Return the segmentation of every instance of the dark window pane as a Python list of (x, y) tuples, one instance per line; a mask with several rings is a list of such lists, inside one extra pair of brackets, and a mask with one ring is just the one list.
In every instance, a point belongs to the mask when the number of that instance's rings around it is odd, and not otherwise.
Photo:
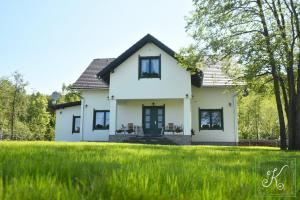
[(141, 62), (141, 75), (144, 76), (145, 76), (149, 75), (150, 71), (150, 63), (149, 59), (142, 59)]
[(95, 127), (96, 128), (104, 128), (104, 112), (96, 112)]
[(80, 119), (81, 118), (78, 117), (74, 118), (74, 127), (73, 128), (74, 132), (80, 132)]
[(149, 109), (145, 109), (145, 113), (146, 115), (150, 115), (150, 111), (152, 110)]
[(145, 120), (146, 122), (150, 122), (150, 116), (145, 116)]
[(106, 112), (106, 119), (105, 124), (106, 128), (109, 128), (109, 122), (110, 116), (110, 112)]
[(163, 109), (158, 109), (158, 115), (163, 115)]
[(146, 122), (145, 125), (146, 128), (150, 128), (150, 122)]
[(158, 116), (158, 121), (161, 122), (163, 121), (163, 117), (162, 116)]
[(151, 59), (151, 74), (154, 76), (158, 76), (159, 74), (159, 59)]
[(158, 128), (162, 128), (162, 122), (158, 122)]
[(200, 124), (201, 128), (210, 128), (210, 113), (206, 111), (201, 111), (201, 120)]
[(220, 129), (222, 125), (221, 112), (219, 111), (215, 111), (211, 112), (211, 120), (212, 128)]

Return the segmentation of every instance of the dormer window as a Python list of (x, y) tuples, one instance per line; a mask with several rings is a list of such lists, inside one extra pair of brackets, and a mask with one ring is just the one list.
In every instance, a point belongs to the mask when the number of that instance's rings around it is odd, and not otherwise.
[(142, 78), (161, 78), (161, 58), (160, 56), (142, 57), (140, 55), (139, 60), (139, 79)]

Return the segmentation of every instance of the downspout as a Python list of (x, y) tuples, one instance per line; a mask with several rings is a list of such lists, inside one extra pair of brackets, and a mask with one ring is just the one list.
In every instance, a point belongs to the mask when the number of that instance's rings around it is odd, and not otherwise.
[(234, 123), (234, 139), (237, 146), (238, 144), (238, 128), (237, 113), (237, 99), (236, 101), (237, 94), (234, 92), (232, 96), (233, 100), (233, 107)]
[(84, 134), (84, 105), (85, 101), (84, 103), (84, 97), (81, 96), (81, 121), (80, 119), (81, 123), (80, 125), (81, 127), (80, 126), (81, 134), (81, 141), (84, 141), (83, 132)]

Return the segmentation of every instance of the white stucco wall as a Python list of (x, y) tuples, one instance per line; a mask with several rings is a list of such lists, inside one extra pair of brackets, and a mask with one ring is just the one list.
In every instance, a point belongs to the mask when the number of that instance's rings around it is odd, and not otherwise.
[(83, 112), (84, 117), (83, 124), (83, 140), (86, 141), (108, 141), (109, 135), (109, 130), (93, 130), (93, 118), (94, 110), (109, 110), (109, 109), (108, 90), (106, 89), (100, 89), (96, 90), (83, 90), (81, 91), (83, 99)]
[(55, 141), (80, 141), (80, 133), (73, 133), (72, 135), (72, 130), (73, 116), (80, 116), (80, 106), (75, 106), (71, 107), (67, 107), (63, 109), (60, 109), (56, 110), (56, 117), (55, 136)]
[(117, 106), (117, 129), (121, 129), (122, 124), (127, 127), (128, 123), (132, 123), (135, 125), (142, 126), (142, 105), (147, 106), (152, 106), (152, 102), (156, 106), (161, 106), (165, 105), (165, 126), (169, 123), (174, 123), (174, 125), (178, 125), (179, 126), (183, 124), (183, 100), (177, 99), (179, 100), (126, 100), (118, 101)]
[[(113, 96), (117, 99), (163, 99), (180, 98), (184, 98), (186, 94), (191, 95), (191, 80), (190, 73), (181, 67), (179, 65), (175, 59), (166, 53), (158, 47), (152, 43), (148, 43), (116, 68), (110, 76), (110, 96), (114, 95)], [(161, 55), (161, 79), (157, 78), (144, 78), (138, 79), (139, 54), (141, 56), (157, 56)]]
[[(234, 93), (228, 89), (222, 88), (199, 88), (193, 87), (192, 92), (193, 96), (191, 104), (192, 110), (192, 127), (195, 131), (196, 135), (193, 136), (192, 139), (193, 142), (238, 142), (237, 131), (237, 125), (235, 119), (236, 115), (235, 110), (235, 106)], [(199, 131), (199, 108), (204, 109), (219, 109), (223, 108), (224, 131), (222, 130), (203, 130)], [(231, 106), (229, 105), (231, 102)]]
[[(195, 131), (196, 135), (192, 136), (192, 142), (237, 142), (238, 140), (235, 129), (237, 129), (237, 123), (235, 123), (235, 117), (236, 113), (234, 112), (235, 106), (234, 98), (234, 93), (224, 88), (199, 88), (193, 87), (192, 90), (191, 108), (192, 112), (192, 127)], [(140, 126), (142, 125), (142, 105), (147, 106), (151, 106), (154, 102), (154, 105), (159, 106), (165, 105), (165, 126), (169, 123), (173, 123), (176, 125), (182, 125), (184, 121), (183, 116), (183, 99), (150, 99), (146, 100), (117, 100), (117, 130), (123, 125), (127, 126), (128, 122)], [(83, 140), (88, 141), (108, 141), (109, 135), (109, 130), (93, 130), (93, 110), (109, 110), (108, 90), (82, 90), (84, 117), (82, 126), (83, 136)], [(81, 133), (72, 133), (72, 123), (73, 115), (77, 116), (81, 116), (81, 106), (63, 108), (56, 111), (56, 116), (55, 141), (81, 141)], [(199, 115), (198, 110), (199, 108), (204, 109), (216, 109), (223, 108), (224, 131), (222, 130), (203, 130), (199, 131)]]

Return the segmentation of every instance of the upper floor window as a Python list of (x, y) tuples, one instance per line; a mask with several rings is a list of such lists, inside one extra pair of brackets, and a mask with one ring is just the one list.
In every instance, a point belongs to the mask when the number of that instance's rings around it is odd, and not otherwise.
[(149, 57), (139, 57), (139, 78), (161, 78), (161, 57), (159, 56), (153, 56)]
[(72, 131), (72, 133), (80, 133), (80, 116), (73, 116)]
[(98, 130), (109, 129), (109, 111), (107, 110), (94, 110), (94, 114), (93, 127), (94, 130)]
[(199, 109), (199, 129), (202, 130), (222, 130), (224, 129), (223, 120), (223, 109)]

